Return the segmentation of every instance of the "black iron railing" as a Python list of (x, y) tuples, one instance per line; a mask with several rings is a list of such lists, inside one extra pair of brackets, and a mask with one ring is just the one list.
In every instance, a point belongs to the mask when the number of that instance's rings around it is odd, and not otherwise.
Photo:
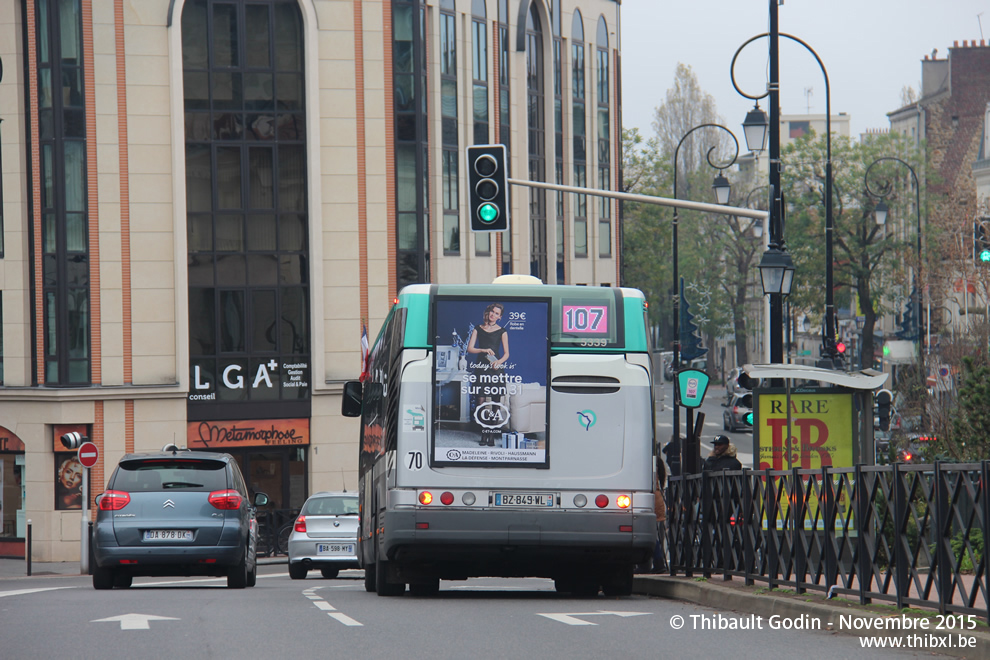
[(801, 594), (810, 590), (858, 598), (860, 604), (887, 600), (900, 608), (911, 606), (937, 608), (940, 613), (974, 614), (990, 623), (990, 575), (986, 550), (990, 543), (990, 461), (965, 464), (901, 464), (839, 468), (712, 472), (671, 479), (667, 488), (668, 538), (672, 573), (741, 576), (747, 583), (764, 582), (771, 588), (786, 586)]
[(258, 555), (264, 557), (280, 555), (286, 555), (288, 551), (287, 541), (294, 522), (299, 513), (299, 509), (264, 509), (258, 511)]

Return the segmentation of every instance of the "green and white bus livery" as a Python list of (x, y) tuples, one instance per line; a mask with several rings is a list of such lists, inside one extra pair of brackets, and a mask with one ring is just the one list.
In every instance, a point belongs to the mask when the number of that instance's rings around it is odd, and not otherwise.
[(367, 379), (345, 384), (342, 414), (361, 417), (358, 561), (365, 570), (365, 588), (384, 596), (404, 593), (406, 583), (414, 595), (429, 595), (439, 590), (439, 581), (484, 576), (553, 578), (558, 591), (580, 594), (631, 594), (634, 566), (650, 558), (656, 537), (653, 490), (654, 432), (653, 380), (644, 294), (634, 289), (516, 283), (512, 275), (487, 285), (410, 285), (401, 291), (370, 351)]

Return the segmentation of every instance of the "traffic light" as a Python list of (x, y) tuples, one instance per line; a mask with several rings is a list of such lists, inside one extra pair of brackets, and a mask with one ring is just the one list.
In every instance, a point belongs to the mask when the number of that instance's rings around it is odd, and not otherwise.
[(918, 320), (916, 317), (915, 301), (917, 300), (917, 290), (913, 289), (910, 297), (906, 303), (900, 324), (901, 329), (894, 334), (898, 339), (914, 341), (918, 339)]
[(881, 431), (888, 431), (890, 426), (892, 394), (889, 390), (883, 389), (876, 393), (875, 398), (875, 405), (877, 410), (878, 424)]
[(680, 359), (685, 362), (699, 358), (707, 353), (708, 349), (701, 346), (701, 338), (698, 333), (698, 329), (693, 320), (694, 316), (690, 311), (690, 306), (685, 296), (683, 278), (680, 282), (679, 336), (680, 344)]
[(974, 258), (977, 265), (990, 266), (990, 218), (981, 218), (975, 222), (974, 229)]
[(68, 449), (77, 449), (84, 443), (88, 441), (88, 438), (77, 432), (70, 432), (60, 436), (61, 443)]
[(489, 232), (504, 231), (508, 229), (507, 159), (505, 145), (476, 145), (467, 147), (467, 161), (470, 210), (470, 227), (473, 232)]
[(749, 376), (745, 371), (741, 371), (736, 378), (736, 383), (739, 388), (747, 390), (752, 390), (757, 387), (759, 387), (761, 383), (761, 379)]

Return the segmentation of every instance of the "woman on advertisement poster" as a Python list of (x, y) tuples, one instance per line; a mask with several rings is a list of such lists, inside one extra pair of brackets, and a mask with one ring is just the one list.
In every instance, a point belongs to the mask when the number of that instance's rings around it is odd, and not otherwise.
[[(438, 300), (436, 307), (436, 328), (437, 338), (458, 335), (466, 320), (481, 317), (480, 326), (469, 325), (462, 356), (466, 358), (452, 379), (449, 371), (450, 357), (434, 366), (443, 372), (435, 372), (437, 433), (435, 439), (435, 460), (443, 462), (517, 464), (541, 465), (546, 463), (546, 387), (548, 368), (548, 303), (544, 300), (448, 299)], [(466, 414), (458, 415), (446, 409), (452, 405), (459, 406)], [(438, 354), (449, 349), (438, 342)], [(513, 351), (510, 358), (510, 333)]]

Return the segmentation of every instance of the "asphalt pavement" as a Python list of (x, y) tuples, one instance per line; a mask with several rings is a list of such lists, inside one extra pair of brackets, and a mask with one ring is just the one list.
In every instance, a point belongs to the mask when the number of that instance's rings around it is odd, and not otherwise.
[[(742, 579), (723, 580), (718, 574), (712, 578), (643, 574), (634, 578), (634, 593), (692, 603), (722, 613), (732, 612), (750, 614), (768, 622), (772, 619), (796, 623), (818, 622), (821, 630), (828, 630), (841, 634), (863, 635), (865, 631), (878, 628), (878, 622), (903, 617), (927, 619), (926, 628), (883, 629), (883, 636), (904, 638), (906, 646), (911, 635), (928, 635), (928, 648), (936, 647), (938, 654), (968, 658), (990, 658), (990, 633), (985, 618), (975, 617), (976, 629), (939, 629), (940, 618), (936, 610), (926, 611), (914, 608), (905, 614), (884, 603), (861, 605), (855, 599), (841, 598), (828, 599), (820, 592), (795, 593), (786, 589), (768, 589), (765, 584), (746, 585)], [(31, 577), (27, 576), (27, 563), (22, 559), (0, 558), (0, 596), (15, 587), (22, 588), (38, 577), (81, 576), (80, 562), (32, 562)], [(260, 558), (259, 564), (285, 564), (286, 557)], [(968, 648), (961, 648), (957, 642), (963, 636), (970, 640)], [(943, 639), (947, 642), (939, 648), (936, 639)]]

